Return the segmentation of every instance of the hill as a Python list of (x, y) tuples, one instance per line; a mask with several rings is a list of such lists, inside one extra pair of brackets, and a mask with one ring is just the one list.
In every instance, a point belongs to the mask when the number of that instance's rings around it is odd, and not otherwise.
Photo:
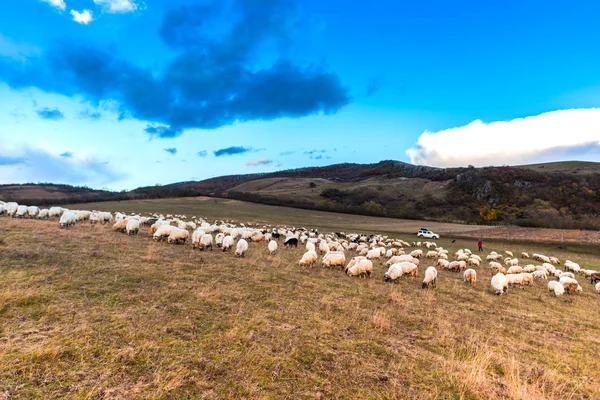
[[(299, 208), (397, 218), (426, 219), (472, 223), (504, 223), (542, 227), (600, 229), (600, 215), (600, 163), (568, 162), (506, 167), (464, 168), (439, 168), (412, 165), (398, 161), (388, 160), (373, 164), (337, 164), (324, 167), (313, 167), (259, 174), (222, 176), (201, 181), (183, 182), (162, 186), (143, 187), (124, 193), (105, 192), (79, 188), (71, 194), (65, 190), (62, 197), (44, 195), (49, 186), (37, 186), (38, 194), (34, 199), (21, 194), (20, 199), (30, 199), (32, 204), (63, 204), (93, 201), (170, 198), (175, 197), (206, 196), (219, 197), (272, 205), (281, 205)], [(0, 198), (19, 201), (14, 192), (7, 197), (0, 186)]]

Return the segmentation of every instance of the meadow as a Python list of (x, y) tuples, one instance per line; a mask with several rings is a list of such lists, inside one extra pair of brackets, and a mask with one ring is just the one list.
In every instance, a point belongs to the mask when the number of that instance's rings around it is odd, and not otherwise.
[[(110, 227), (81, 224), (61, 231), (57, 222), (1, 217), (0, 228), (0, 399), (58, 398), (79, 399), (219, 399), (226, 398), (353, 399), (571, 399), (600, 398), (600, 331), (597, 308), (600, 297), (589, 282), (578, 276), (585, 293), (578, 295), (550, 296), (543, 281), (522, 289), (511, 288), (507, 296), (496, 297), (489, 288), (490, 273), (485, 265), (478, 269), (478, 284), (474, 288), (463, 283), (461, 274), (440, 270), (437, 289), (422, 290), (420, 285), (426, 260), (422, 261), (418, 279), (404, 278), (395, 284), (383, 282), (384, 263), (376, 263), (374, 277), (367, 279), (346, 277), (340, 269), (302, 268), (296, 265), (304, 250), (281, 248), (275, 256), (267, 256), (266, 243), (252, 243), (247, 258), (237, 259), (233, 254), (154, 242), (145, 226), (137, 237), (113, 232)], [(322, 213), (210, 199), (175, 199), (85, 205), (80, 208), (118, 211), (180, 213), (215, 218), (319, 228), (323, 231), (356, 230), (387, 233), (411, 242), (422, 222)], [(578, 262), (584, 268), (600, 269), (600, 246), (594, 245), (494, 240), (486, 241), (486, 251), (538, 252)], [(437, 243), (453, 252), (460, 248), (475, 248), (472, 238), (444, 237)], [(451, 227), (426, 223), (433, 230)]]

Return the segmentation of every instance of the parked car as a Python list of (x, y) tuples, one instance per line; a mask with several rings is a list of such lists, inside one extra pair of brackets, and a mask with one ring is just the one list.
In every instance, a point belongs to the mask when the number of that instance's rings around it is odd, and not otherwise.
[(422, 238), (431, 239), (439, 239), (440, 237), (440, 235), (433, 232), (426, 228), (422, 228), (417, 232), (417, 236)]

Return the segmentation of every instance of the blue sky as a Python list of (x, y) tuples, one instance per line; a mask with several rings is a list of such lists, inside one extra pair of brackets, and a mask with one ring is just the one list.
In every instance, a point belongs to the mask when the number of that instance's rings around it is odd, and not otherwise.
[(180, 0), (25, 0), (3, 4), (0, 14), (0, 183), (27, 182), (60, 182), (119, 190), (229, 174), (263, 172), (344, 162), (366, 163), (389, 159), (439, 166), (516, 164), (569, 159), (600, 161), (600, 55), (596, 50), (600, 29), (596, 21), (600, 6), (594, 2), (514, 1), (501, 2), (393, 1), (364, 2), (271, 0), (184, 1)]

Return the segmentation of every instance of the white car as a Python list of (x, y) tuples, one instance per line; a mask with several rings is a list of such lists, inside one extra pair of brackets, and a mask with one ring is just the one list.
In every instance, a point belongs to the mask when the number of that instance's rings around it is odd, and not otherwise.
[(422, 228), (417, 232), (417, 236), (422, 238), (431, 239), (439, 239), (441, 235), (434, 233), (428, 229), (424, 228)]

